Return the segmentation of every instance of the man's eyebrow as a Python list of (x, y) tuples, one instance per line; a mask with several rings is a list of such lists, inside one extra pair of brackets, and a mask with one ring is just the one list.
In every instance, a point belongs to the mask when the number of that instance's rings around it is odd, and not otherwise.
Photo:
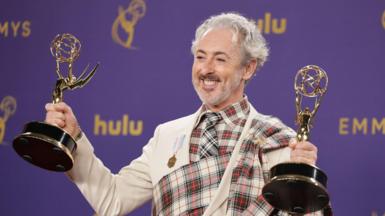
[(199, 49), (198, 51), (197, 49), (197, 53), (208, 54), (203, 50)]
[(214, 56), (220, 55), (224, 55), (228, 58), (232, 58), (225, 52), (221, 51), (216, 51), (215, 53), (214, 51)]
[[(214, 51), (214, 56), (220, 55), (224, 55), (228, 58), (232, 58), (225, 52), (221, 51), (216, 51), (215, 53)], [(198, 52), (196, 53), (207, 54), (207, 52), (201, 49), (200, 49), (196, 51)]]

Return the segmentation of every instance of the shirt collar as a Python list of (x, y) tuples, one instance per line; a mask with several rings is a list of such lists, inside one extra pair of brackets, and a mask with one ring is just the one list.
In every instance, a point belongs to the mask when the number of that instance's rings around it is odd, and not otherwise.
[[(246, 119), (250, 111), (250, 107), (247, 96), (245, 95), (241, 101), (235, 103), (230, 105), (222, 110), (218, 112), (221, 116), (222, 118), (225, 122), (227, 124), (231, 127), (233, 127), (240, 124), (242, 119)], [(200, 113), (194, 126), (194, 128), (198, 126), (201, 121), (203, 116), (207, 113), (212, 111), (207, 108), (207, 106), (203, 105), (202, 105)]]

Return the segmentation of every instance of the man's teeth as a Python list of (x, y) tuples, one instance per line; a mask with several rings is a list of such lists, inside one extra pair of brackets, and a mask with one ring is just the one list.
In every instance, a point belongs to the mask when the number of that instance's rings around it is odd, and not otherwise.
[(203, 80), (205, 85), (215, 85), (217, 81), (213, 80), (203, 79), (205, 80)]

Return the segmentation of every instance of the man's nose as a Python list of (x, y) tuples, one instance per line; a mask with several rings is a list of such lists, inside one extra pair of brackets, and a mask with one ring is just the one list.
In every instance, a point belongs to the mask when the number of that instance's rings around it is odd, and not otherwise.
[(214, 72), (214, 70), (215, 66), (213, 60), (209, 59), (203, 64), (202, 72), (205, 74), (212, 73)]

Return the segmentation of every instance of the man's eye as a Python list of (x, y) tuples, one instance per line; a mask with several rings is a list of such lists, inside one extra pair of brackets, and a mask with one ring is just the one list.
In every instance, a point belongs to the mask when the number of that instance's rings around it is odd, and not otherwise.
[(217, 61), (222, 62), (226, 62), (226, 59), (222, 58), (217, 58)]
[(196, 59), (204, 59), (204, 57), (202, 56), (196, 56)]

